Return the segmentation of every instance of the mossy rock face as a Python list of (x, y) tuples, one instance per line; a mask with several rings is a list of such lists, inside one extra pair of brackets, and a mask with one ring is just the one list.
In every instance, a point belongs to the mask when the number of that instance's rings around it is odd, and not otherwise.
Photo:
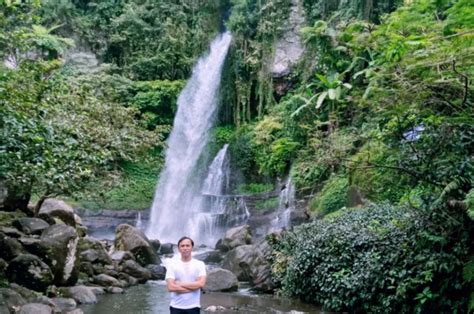
[(1, 211), (0, 212), (0, 226), (11, 226), (14, 220), (15, 220), (26, 217), (26, 214), (20, 211), (9, 212)]
[(11, 261), (6, 270), (7, 276), (10, 282), (14, 282), (20, 285), (36, 291), (46, 291), (47, 287), (52, 284), (53, 278), (53, 274), (49, 266), (39, 259), (37, 256), (29, 254), (22, 254)]

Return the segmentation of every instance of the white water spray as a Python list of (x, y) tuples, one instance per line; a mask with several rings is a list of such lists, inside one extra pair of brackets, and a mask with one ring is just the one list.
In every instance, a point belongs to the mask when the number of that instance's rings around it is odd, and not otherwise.
[(231, 36), (228, 32), (220, 35), (212, 42), (209, 54), (199, 59), (193, 70), (192, 76), (178, 98), (178, 109), (176, 114), (172, 131), (167, 142), (168, 146), (166, 153), (165, 165), (158, 182), (151, 210), (150, 221), (146, 232), (148, 237), (158, 239), (162, 242), (175, 242), (182, 236), (186, 235), (196, 237), (196, 221), (202, 212), (202, 206), (205, 200), (201, 190), (206, 176), (200, 171), (204, 166), (200, 162), (208, 142), (209, 132), (214, 123), (217, 110), (216, 96), (219, 89), (222, 66), (224, 62), (231, 40)]

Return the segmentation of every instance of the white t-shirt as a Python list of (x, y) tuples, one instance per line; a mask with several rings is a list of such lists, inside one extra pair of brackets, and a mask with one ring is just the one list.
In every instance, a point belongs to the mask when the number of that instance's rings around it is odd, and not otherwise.
[[(206, 276), (205, 264), (201, 261), (194, 259), (184, 263), (180, 258), (173, 258), (166, 264), (167, 268), (165, 280), (174, 279), (177, 283), (182, 282), (191, 282), (196, 281), (199, 276)], [(200, 302), (201, 288), (188, 293), (182, 293), (170, 292), (171, 298), (170, 306), (181, 309), (186, 309), (200, 307)]]

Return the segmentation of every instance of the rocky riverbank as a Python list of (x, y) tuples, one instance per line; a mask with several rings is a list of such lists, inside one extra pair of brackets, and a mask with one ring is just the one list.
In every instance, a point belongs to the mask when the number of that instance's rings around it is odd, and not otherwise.
[[(120, 224), (115, 227), (113, 240), (100, 240), (87, 235), (88, 231), (83, 219), (67, 204), (60, 200), (48, 199), (42, 204), (37, 218), (23, 211), (0, 211), (0, 278), (2, 286), (0, 290), (0, 313), (72, 313), (77, 314), (83, 312), (77, 305), (97, 302), (97, 295), (108, 293), (123, 293), (126, 287), (146, 282), (151, 279), (158, 280), (164, 279), (166, 269), (162, 263), (162, 258), (168, 258), (173, 251), (173, 244), (162, 244), (157, 240), (149, 240), (141, 230), (129, 224)], [(196, 258), (203, 260), (208, 266), (207, 284), (204, 290), (211, 292), (222, 291), (237, 291), (240, 281), (250, 282), (252, 289), (264, 292), (271, 292), (273, 288), (270, 272), (270, 266), (267, 259), (270, 253), (270, 247), (264, 239), (254, 241), (249, 224), (228, 230), (213, 249), (200, 254), (196, 254)], [(121, 212), (122, 218), (131, 215)]]

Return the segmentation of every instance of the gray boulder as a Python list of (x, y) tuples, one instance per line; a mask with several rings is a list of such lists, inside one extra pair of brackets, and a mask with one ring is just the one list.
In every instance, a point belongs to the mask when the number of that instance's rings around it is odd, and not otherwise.
[(14, 282), (20, 285), (36, 291), (45, 291), (50, 284), (52, 284), (53, 278), (53, 274), (49, 266), (37, 257), (37, 256), (29, 254), (21, 254), (10, 262), (6, 270), (6, 275), (10, 282)]
[(151, 279), (151, 271), (141, 266), (136, 262), (132, 260), (128, 260), (123, 263), (122, 263), (119, 270), (135, 278), (141, 283), (143, 283), (150, 279)]
[(106, 287), (111, 286), (121, 287), (122, 286), (120, 282), (115, 278), (111, 276), (104, 274), (100, 274), (98, 275), (93, 277), (93, 279), (94, 283), (98, 284), (98, 285)]
[(96, 263), (107, 264), (111, 264), (112, 260), (107, 252), (104, 244), (100, 240), (87, 236), (83, 238), (80, 238), (79, 243), (79, 247), (78, 249), (80, 253), (81, 259), (87, 261)]
[(225, 269), (220, 268), (216, 268), (208, 271), (206, 278), (206, 284), (204, 288), (205, 291), (213, 292), (217, 292), (221, 291), (224, 292), (237, 291), (239, 286), (237, 276), (230, 271)]
[(16, 309), (18, 309), (23, 305), (27, 303), (25, 299), (18, 293), (15, 291), (11, 289), (5, 288), (0, 288), (0, 312), (1, 314), (14, 313)]
[(43, 230), (49, 227), (48, 223), (42, 219), (38, 218), (32, 218), (27, 217), (23, 218), (20, 218), (16, 220), (13, 221), (13, 226), (24, 233), (30, 235), (34, 234), (39, 235), (41, 234)]
[(13, 259), (21, 254), (25, 253), (25, 251), (22, 246), (20, 242), (17, 239), (5, 236), (2, 239), (0, 236), (0, 251), (4, 260), (9, 261)]
[(54, 313), (52, 308), (50, 306), (40, 303), (29, 303), (24, 305), (23, 305), (18, 312), (18, 314), (50, 314)]
[(127, 260), (135, 260), (135, 258), (130, 252), (126, 251), (116, 251), (112, 253), (110, 257), (111, 257), (112, 261), (118, 265)]
[(77, 303), (82, 304), (88, 304), (97, 303), (97, 299), (96, 295), (90, 287), (84, 286), (75, 286), (71, 287), (67, 287), (61, 288), (59, 290), (64, 297), (74, 299)]
[(79, 239), (75, 229), (69, 226), (56, 224), (51, 226), (44, 230), (41, 236), (41, 245), (42, 249), (41, 256), (52, 269), (54, 276), (54, 283), (57, 285), (74, 285), (78, 279), (79, 267), (79, 263), (77, 246)]
[(146, 268), (150, 271), (151, 275), (151, 278), (149, 279), (156, 280), (164, 280), (165, 278), (166, 273), (166, 269), (164, 266), (151, 264), (146, 266)]
[(74, 227), (76, 226), (76, 222), (74, 210), (70, 205), (61, 200), (52, 198), (47, 198), (43, 203), (40, 208), (38, 216), (41, 218), (44, 216), (48, 216), (59, 219), (68, 225)]
[(63, 312), (69, 313), (77, 307), (77, 303), (74, 299), (70, 298), (69, 298), (55, 297), (57, 298), (52, 298), (52, 301), (55, 305), (58, 308)]
[(122, 224), (116, 227), (115, 241), (114, 244), (116, 250), (129, 251), (133, 254), (136, 260), (140, 265), (145, 266), (149, 264), (160, 264), (161, 262), (155, 250), (146, 236), (142, 231), (130, 225), (126, 224)]
[(229, 252), (224, 259), (223, 264), (223, 268), (227, 269), (234, 273), (237, 276), (238, 280), (247, 281), (256, 289), (267, 292), (272, 291), (274, 287), (270, 276), (271, 272), (270, 265), (261, 251), (256, 245), (244, 245), (236, 248)]
[(232, 228), (227, 231), (224, 237), (218, 241), (216, 245), (216, 249), (222, 252), (226, 252), (231, 250), (239, 246), (244, 245), (249, 245), (252, 241), (252, 237), (251, 230), (249, 225), (244, 225), (238, 227)]

